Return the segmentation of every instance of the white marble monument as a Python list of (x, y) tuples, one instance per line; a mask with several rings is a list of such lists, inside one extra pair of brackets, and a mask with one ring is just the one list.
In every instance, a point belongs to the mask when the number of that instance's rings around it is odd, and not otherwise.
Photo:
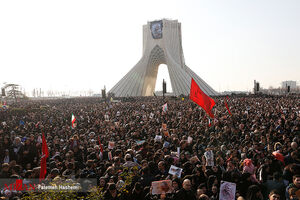
[(173, 93), (175, 96), (184, 95), (189, 95), (190, 90), (191, 78), (195, 80), (203, 92), (210, 96), (216, 96), (219, 94), (214, 90), (196, 74), (191, 69), (185, 65), (184, 57), (182, 47), (181, 24), (177, 20), (173, 20), (161, 19), (163, 20), (149, 22), (143, 26), (143, 56), (133, 68), (108, 92), (113, 93), (116, 97), (137, 96), (153, 96), (157, 77), (159, 64), (166, 64), (169, 72)]

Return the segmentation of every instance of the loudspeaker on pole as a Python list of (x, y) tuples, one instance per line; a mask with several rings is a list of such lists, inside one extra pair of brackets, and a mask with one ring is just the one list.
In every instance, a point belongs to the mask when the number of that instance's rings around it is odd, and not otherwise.
[(166, 83), (164, 79), (163, 80), (163, 94), (167, 93), (166, 87)]
[(4, 87), (3, 89), (2, 87), (2, 96), (6, 96), (5, 91)]
[(102, 98), (104, 98), (105, 100), (106, 96), (106, 89), (102, 89)]

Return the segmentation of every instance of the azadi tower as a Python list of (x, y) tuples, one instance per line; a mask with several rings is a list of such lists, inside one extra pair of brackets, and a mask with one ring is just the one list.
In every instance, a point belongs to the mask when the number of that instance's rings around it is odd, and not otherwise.
[(167, 64), (168, 69), (173, 92), (175, 96), (185, 95), (189, 95), (191, 82), (191, 78), (193, 78), (202, 90), (209, 96), (215, 96), (219, 94), (214, 90), (187, 66), (185, 64), (182, 46), (181, 24), (176, 20), (168, 20), (164, 19), (162, 20), (149, 22), (143, 26), (143, 56), (133, 68), (108, 92), (117, 97), (136, 96), (153, 96), (157, 77), (159, 64)]

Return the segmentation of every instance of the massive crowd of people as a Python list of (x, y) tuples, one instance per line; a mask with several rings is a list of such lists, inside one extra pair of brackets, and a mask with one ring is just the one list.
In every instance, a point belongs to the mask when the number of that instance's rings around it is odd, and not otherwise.
[[(105, 102), (98, 98), (82, 98), (20, 102), (0, 111), (0, 179), (9, 178), (19, 178), (24, 179), (39, 178), (42, 144), (41, 135), (45, 134), (49, 152), (46, 180), (58, 178), (65, 179), (96, 178), (98, 186), (104, 193), (103, 199), (168, 199), (173, 200), (194, 199), (219, 200), (220, 188), (226, 182), (235, 183), (235, 199), (258, 200), (271, 199), (292, 200), (299, 199), (300, 187), (300, 156), (299, 152), (300, 136), (300, 96), (232, 96), (227, 100), (231, 116), (225, 106), (223, 97), (214, 98), (216, 102), (213, 111), (215, 118), (210, 121), (203, 109), (187, 98), (158, 97), (124, 98), (119, 101)], [(153, 181), (172, 180), (172, 188), (168, 193), (153, 194)], [(12, 197), (21, 195), (7, 192), (2, 187), (0, 197)], [(173, 176), (168, 171), (172, 165), (183, 170)], [(71, 118), (72, 112), (76, 118), (76, 128), (71, 128)], [(130, 182), (122, 174), (130, 170)], [(167, 112), (162, 111), (162, 107), (167, 102)]]

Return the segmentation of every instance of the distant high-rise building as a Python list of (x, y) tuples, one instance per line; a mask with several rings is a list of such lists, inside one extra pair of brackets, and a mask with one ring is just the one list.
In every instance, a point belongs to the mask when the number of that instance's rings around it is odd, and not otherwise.
[(282, 88), (286, 88), (290, 87), (291, 90), (293, 90), (297, 88), (297, 86), (296, 81), (283, 81), (281, 85), (282, 85)]

